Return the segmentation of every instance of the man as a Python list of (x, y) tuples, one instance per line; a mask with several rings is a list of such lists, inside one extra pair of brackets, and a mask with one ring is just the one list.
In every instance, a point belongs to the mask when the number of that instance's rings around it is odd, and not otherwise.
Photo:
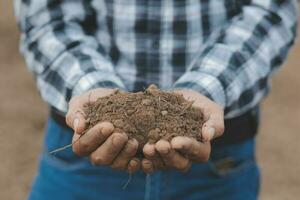
[[(259, 103), (269, 90), (268, 83), (271, 75), (283, 62), (296, 36), (297, 5), (295, 0), (190, 0), (186, 1), (172, 0), (159, 1), (155, 0), (142, 1), (126, 0), (121, 1), (87, 0), (15, 0), (15, 10), (21, 31), (21, 49), (29, 68), (33, 72), (42, 97), (49, 104), (51, 116), (48, 123), (45, 145), (45, 151), (42, 155), (39, 170), (31, 191), (29, 200), (44, 199), (215, 199), (257, 199), (259, 187), (259, 173), (255, 158), (255, 148), (254, 137), (257, 131)], [(206, 121), (202, 131), (205, 141), (201, 142), (183, 137), (176, 137), (169, 142), (161, 140), (154, 144), (146, 144), (143, 150), (145, 158), (141, 160), (135, 157), (138, 145), (137, 140), (128, 140), (126, 133), (115, 132), (111, 122), (102, 122), (93, 127), (73, 146), (73, 150), (63, 151), (54, 156), (48, 155), (50, 151), (76, 140), (86, 128), (81, 110), (84, 103), (109, 94), (116, 88), (127, 91), (133, 92), (142, 90), (153, 83), (165, 90), (173, 90), (194, 101), (194, 106), (200, 107), (204, 113)], [(135, 174), (126, 189), (122, 190), (122, 186), (128, 178), (128, 172)], [(224, 133), (224, 113), (226, 129)]]

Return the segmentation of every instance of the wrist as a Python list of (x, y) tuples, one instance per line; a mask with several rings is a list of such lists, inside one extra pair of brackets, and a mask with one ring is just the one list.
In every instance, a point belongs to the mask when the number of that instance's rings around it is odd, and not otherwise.
[(199, 93), (204, 96), (205, 96), (219, 105), (224, 108), (226, 105), (226, 97), (224, 89), (220, 81), (215, 77), (211, 75), (206, 73), (196, 72), (187, 72), (176, 82), (174, 86), (174, 90), (191, 90)]

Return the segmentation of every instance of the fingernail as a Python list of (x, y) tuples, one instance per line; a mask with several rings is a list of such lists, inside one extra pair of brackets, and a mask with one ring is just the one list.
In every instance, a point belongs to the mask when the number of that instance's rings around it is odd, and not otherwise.
[(208, 128), (209, 140), (209, 141), (213, 139), (215, 134), (215, 128), (212, 127)]
[(129, 164), (131, 167), (136, 167), (138, 164), (136, 160), (131, 160)]
[(149, 169), (150, 174), (152, 171), (152, 167), (153, 167), (151, 162), (149, 161), (145, 162), (144, 161), (144, 166), (148, 171)]
[(75, 118), (73, 122), (73, 127), (75, 131), (76, 133), (77, 131), (77, 130), (79, 123), (79, 119), (77, 118)]

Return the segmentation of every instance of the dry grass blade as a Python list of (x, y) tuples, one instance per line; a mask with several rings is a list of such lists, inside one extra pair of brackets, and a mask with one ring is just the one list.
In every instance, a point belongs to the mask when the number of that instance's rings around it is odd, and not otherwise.
[(129, 173), (129, 176), (127, 181), (122, 188), (124, 190), (125, 190), (131, 181), (132, 179), (132, 175), (133, 174)]
[(70, 144), (64, 146), (51, 151), (48, 153), (52, 155), (56, 153), (64, 150), (68, 148), (73, 146), (75, 143), (79, 141), (79, 139), (85, 134), (82, 134), (79, 138)]

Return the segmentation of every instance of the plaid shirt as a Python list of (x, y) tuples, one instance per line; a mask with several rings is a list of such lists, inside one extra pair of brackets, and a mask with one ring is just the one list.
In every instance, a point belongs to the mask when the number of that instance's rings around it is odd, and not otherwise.
[(152, 83), (156, 84), (163, 89), (186, 88), (195, 90), (207, 96), (224, 107), (227, 118), (235, 117), (256, 106), (267, 93), (269, 89), (269, 79), (272, 74), (281, 65), (294, 41), (296, 33), (297, 15), (297, 0), (115, 0), (15, 0), (15, 11), (21, 31), (21, 50), (29, 68), (35, 76), (41, 95), (50, 105), (63, 112), (67, 111), (69, 99), (73, 96), (78, 95), (92, 88), (101, 87), (111, 88), (116, 87), (129, 91), (140, 91)]

